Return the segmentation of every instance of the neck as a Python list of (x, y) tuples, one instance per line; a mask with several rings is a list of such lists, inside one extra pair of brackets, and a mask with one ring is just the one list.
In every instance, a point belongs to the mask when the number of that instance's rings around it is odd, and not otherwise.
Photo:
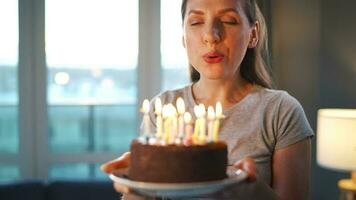
[(250, 92), (253, 87), (253, 84), (249, 83), (245, 80), (237, 77), (230, 80), (212, 80), (201, 78), (197, 83), (193, 85), (193, 95), (195, 100), (198, 104), (202, 103), (206, 106), (215, 106), (216, 102), (220, 101), (224, 109), (228, 108), (232, 106), (240, 101)]

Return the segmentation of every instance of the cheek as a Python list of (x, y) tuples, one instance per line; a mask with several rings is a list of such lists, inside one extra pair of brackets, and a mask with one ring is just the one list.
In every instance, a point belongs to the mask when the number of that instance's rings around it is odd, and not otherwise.
[(193, 57), (198, 55), (198, 50), (200, 49), (199, 46), (199, 41), (197, 37), (194, 37), (192, 33), (189, 33), (185, 35), (189, 35), (187, 38), (186, 36), (184, 42), (186, 50), (188, 54), (189, 59), (190, 58), (194, 58)]
[[(230, 37), (230, 39), (226, 41), (226, 45), (228, 45), (230, 50), (230, 52), (229, 52), (231, 56), (238, 57), (244, 56), (245, 53), (248, 47), (249, 41), (249, 39), (248, 34), (241, 34), (234, 37)], [(237, 59), (240, 60), (240, 58)]]

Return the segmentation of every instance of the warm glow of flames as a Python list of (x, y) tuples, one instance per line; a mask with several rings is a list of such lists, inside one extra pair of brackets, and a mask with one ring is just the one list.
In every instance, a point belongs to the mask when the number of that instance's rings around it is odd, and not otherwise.
[(206, 109), (204, 104), (199, 104), (201, 116), (204, 117), (206, 114)]
[(191, 123), (192, 117), (190, 113), (189, 112), (185, 112), (184, 115), (184, 122), (188, 124), (189, 123)]
[(169, 109), (169, 116), (171, 117), (176, 116), (177, 112), (177, 110), (174, 106), (174, 105), (170, 103), (169, 105), (168, 103)]
[(208, 113), (207, 118), (210, 120), (214, 120), (215, 116), (214, 108), (211, 106), (209, 106), (208, 109)]
[(197, 118), (200, 118), (201, 116), (200, 106), (196, 105), (195, 107), (194, 105), (194, 113)]
[(155, 101), (155, 113), (159, 115), (161, 114), (162, 110), (162, 105), (160, 97), (159, 99), (158, 97)]
[(178, 113), (181, 115), (185, 113), (185, 105), (184, 101), (180, 96), (177, 100), (176, 104), (177, 106)]
[(216, 105), (216, 117), (222, 117), (222, 106), (220, 102), (217, 102)]
[(162, 112), (162, 116), (163, 118), (167, 118), (169, 114), (169, 109), (168, 105), (163, 105)]
[(142, 108), (142, 112), (146, 114), (148, 113), (150, 108), (150, 104), (148, 100), (146, 98), (143, 102)]

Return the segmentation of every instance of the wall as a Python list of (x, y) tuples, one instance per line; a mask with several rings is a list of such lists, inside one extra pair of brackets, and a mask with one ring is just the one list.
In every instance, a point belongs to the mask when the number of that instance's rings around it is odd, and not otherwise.
[[(327, 107), (344, 108), (356, 108), (356, 37), (356, 13), (354, 9), (356, 6), (356, 1), (352, 0), (344, 0), (340, 1), (330, 0), (321, 0), (321, 28), (320, 63), (320, 93), (319, 106), (323, 108)], [(319, 184), (315, 184), (315, 189), (321, 192), (316, 194), (317, 199), (330, 199), (331, 195), (336, 200), (338, 191), (336, 185), (337, 181), (342, 178), (347, 178), (351, 175), (347, 174), (319, 168), (314, 172), (314, 177), (319, 178)]]
[[(356, 12), (353, 11), (356, 6), (356, 1), (314, 0), (271, 0), (272, 40), (272, 62), (274, 77), (277, 83), (278, 88), (286, 90), (300, 101), (304, 108), (310, 123), (315, 131), (316, 126), (316, 113), (319, 108), (333, 107), (356, 108), (356, 52), (356, 25)], [(317, 165), (315, 154), (316, 152), (315, 137), (313, 141), (312, 186), (312, 199), (338, 199), (337, 179), (349, 177), (348, 173), (337, 172), (321, 168)]]
[(333, 107), (356, 108), (356, 38), (356, 14), (355, 9), (356, 5), (356, 1), (352, 0), (344, 0), (340, 1), (330, 0), (323, 0), (322, 7), (321, 34), (321, 68), (322, 68), (320, 81), (323, 86), (321, 89), (321, 94), (320, 105), (323, 107)]

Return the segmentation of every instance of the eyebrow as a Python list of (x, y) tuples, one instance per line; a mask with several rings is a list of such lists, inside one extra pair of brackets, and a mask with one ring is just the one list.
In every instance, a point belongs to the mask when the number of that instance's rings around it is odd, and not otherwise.
[[(218, 11), (219, 14), (223, 14), (229, 12), (233, 12), (237, 14), (239, 14), (239, 12), (234, 8), (225, 8), (223, 9)], [(191, 14), (204, 15), (204, 12), (200, 10), (190, 10), (188, 13), (189, 16)]]
[(203, 11), (197, 10), (190, 10), (188, 13), (188, 15), (193, 14), (203, 15), (205, 13)]

